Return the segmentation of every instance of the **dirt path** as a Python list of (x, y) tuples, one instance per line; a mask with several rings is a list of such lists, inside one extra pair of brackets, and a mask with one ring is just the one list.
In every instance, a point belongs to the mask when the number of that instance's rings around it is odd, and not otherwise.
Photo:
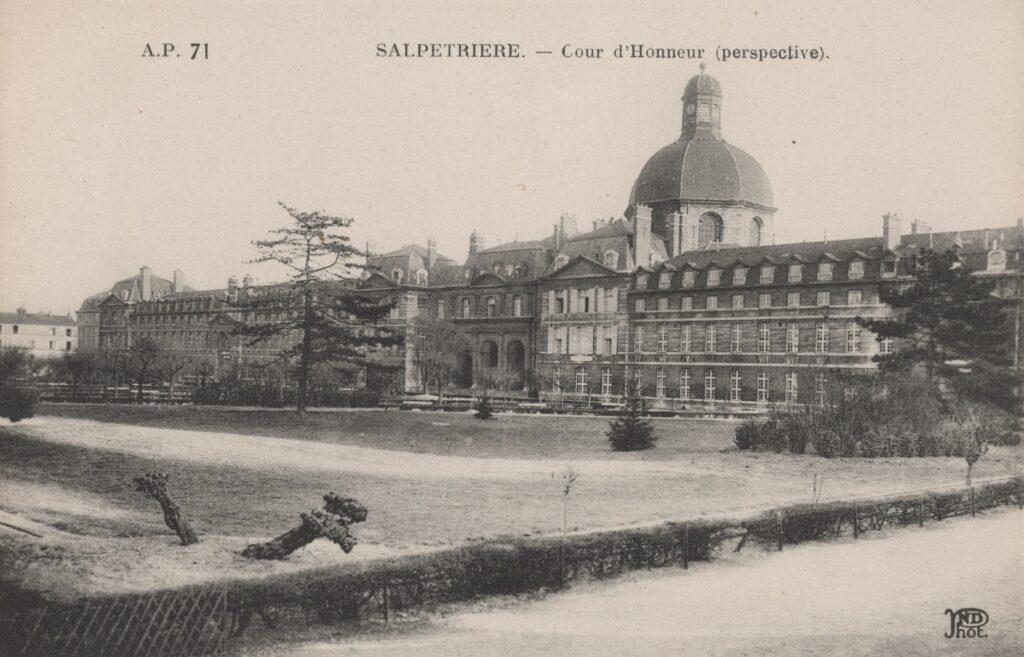
[[(688, 572), (641, 574), (619, 582), (590, 585), (528, 605), (452, 616), (436, 627), (398, 640), (322, 642), (267, 648), (280, 657), (325, 657), (400, 654), (412, 657), (448, 657), (585, 655), (589, 657), (679, 655), (713, 657), (748, 655), (905, 655), (1019, 655), (1024, 648), (1024, 511), (1006, 510), (983, 517), (950, 521), (921, 529), (907, 529), (844, 544), (806, 544), (778, 553), (764, 553), (695, 567)], [(951, 640), (942, 636), (949, 629), (945, 608), (980, 607), (990, 614), (986, 638)], [(271, 652), (248, 653), (262, 657)]]

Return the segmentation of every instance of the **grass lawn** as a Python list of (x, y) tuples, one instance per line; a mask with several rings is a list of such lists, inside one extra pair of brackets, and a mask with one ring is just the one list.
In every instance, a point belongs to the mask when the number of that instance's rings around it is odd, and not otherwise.
[[(810, 501), (815, 475), (824, 479), (823, 500), (895, 492), (961, 483), (965, 467), (962, 458), (824, 459), (809, 455), (743, 453), (730, 449), (733, 423), (666, 420), (657, 424), (663, 439), (649, 453), (610, 453), (604, 435), (605, 419), (502, 416), (490, 423), (459, 414), (400, 412), (311, 413), (300, 422), (291, 412), (49, 406), (46, 416), (0, 428), (0, 520), (31, 530), (40, 538), (0, 526), (0, 572), (26, 586), (55, 591), (128, 590), (187, 583), (215, 577), (245, 577), (431, 549), (486, 537), (557, 532), (561, 523), (560, 481), (551, 476), (571, 462), (581, 475), (570, 497), (569, 523), (580, 531), (747, 512), (782, 504)], [(296, 525), (299, 512), (320, 506), (320, 496), (331, 490), (358, 498), (371, 510), (367, 522), (354, 526), (360, 543), (350, 556), (320, 540), (280, 563), (250, 562), (237, 555), (247, 543), (275, 536)], [(172, 491), (204, 540), (199, 545), (181, 549), (163, 522), (157, 504), (134, 491), (130, 478), (153, 469), (170, 473)], [(975, 468), (977, 480), (1021, 472), (1022, 448), (992, 448)], [(55, 413), (88, 415), (121, 422), (72, 419)]]

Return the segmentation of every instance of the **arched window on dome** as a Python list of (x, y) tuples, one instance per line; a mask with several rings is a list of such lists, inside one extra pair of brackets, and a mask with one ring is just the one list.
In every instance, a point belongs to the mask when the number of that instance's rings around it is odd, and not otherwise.
[(569, 260), (568, 255), (560, 254), (555, 259), (555, 267), (560, 268), (568, 264)]
[(423, 269), (418, 269), (416, 275), (417, 285), (422, 286), (426, 286), (428, 283), (428, 272)]
[(510, 263), (510, 264), (505, 265), (505, 278), (509, 279), (514, 278), (515, 265)]
[(751, 220), (749, 236), (749, 246), (760, 246), (762, 242), (763, 232), (763, 220), (759, 217), (755, 217)]
[(496, 274), (500, 274), (503, 266), (501, 262), (500, 262), (493, 264), (493, 273)]
[(399, 268), (394, 268), (391, 272), (392, 277), (393, 281), (397, 283), (401, 283), (403, 278), (404, 271)]
[(699, 218), (698, 229), (698, 247), (703, 247), (713, 242), (721, 242), (723, 238), (723, 221), (721, 217), (714, 213), (705, 213)]
[(618, 261), (618, 252), (614, 250), (610, 250), (604, 253), (604, 265), (613, 270), (617, 269)]

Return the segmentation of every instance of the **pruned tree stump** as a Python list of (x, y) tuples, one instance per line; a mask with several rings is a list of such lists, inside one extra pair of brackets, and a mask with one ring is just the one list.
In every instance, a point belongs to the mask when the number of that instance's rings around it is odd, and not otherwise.
[(326, 538), (338, 545), (346, 554), (352, 551), (357, 542), (350, 532), (350, 524), (365, 521), (368, 512), (366, 508), (355, 499), (338, 496), (332, 492), (324, 496), (323, 510), (315, 510), (301, 514), (301, 524), (269, 542), (249, 544), (241, 553), (243, 557), (265, 560), (279, 560), (319, 538)]
[(165, 524), (176, 534), (185, 546), (200, 542), (198, 536), (184, 517), (178, 504), (172, 499), (167, 491), (167, 484), (169, 477), (166, 473), (158, 472), (152, 472), (133, 479), (137, 490), (156, 500), (160, 505), (164, 515)]

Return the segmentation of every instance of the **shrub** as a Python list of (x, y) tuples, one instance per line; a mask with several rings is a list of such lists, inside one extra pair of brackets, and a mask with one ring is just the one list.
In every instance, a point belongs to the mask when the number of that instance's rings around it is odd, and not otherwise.
[(493, 419), (493, 411), (489, 395), (485, 393), (484, 394), (476, 405), (474, 417), (481, 420), (488, 420)]
[(646, 406), (642, 398), (634, 393), (627, 395), (624, 406), (617, 414), (615, 419), (611, 422), (607, 434), (613, 451), (629, 451), (644, 450), (653, 447), (657, 439), (654, 433), (653, 424), (646, 415)]
[(754, 447), (759, 438), (760, 424), (756, 419), (747, 419), (737, 426), (735, 431), (734, 442), (738, 449), (743, 450), (749, 450)]
[(12, 423), (25, 419), (33, 417), (37, 397), (34, 391), (23, 388), (7, 387), (0, 396), (0, 417), (9, 419)]

